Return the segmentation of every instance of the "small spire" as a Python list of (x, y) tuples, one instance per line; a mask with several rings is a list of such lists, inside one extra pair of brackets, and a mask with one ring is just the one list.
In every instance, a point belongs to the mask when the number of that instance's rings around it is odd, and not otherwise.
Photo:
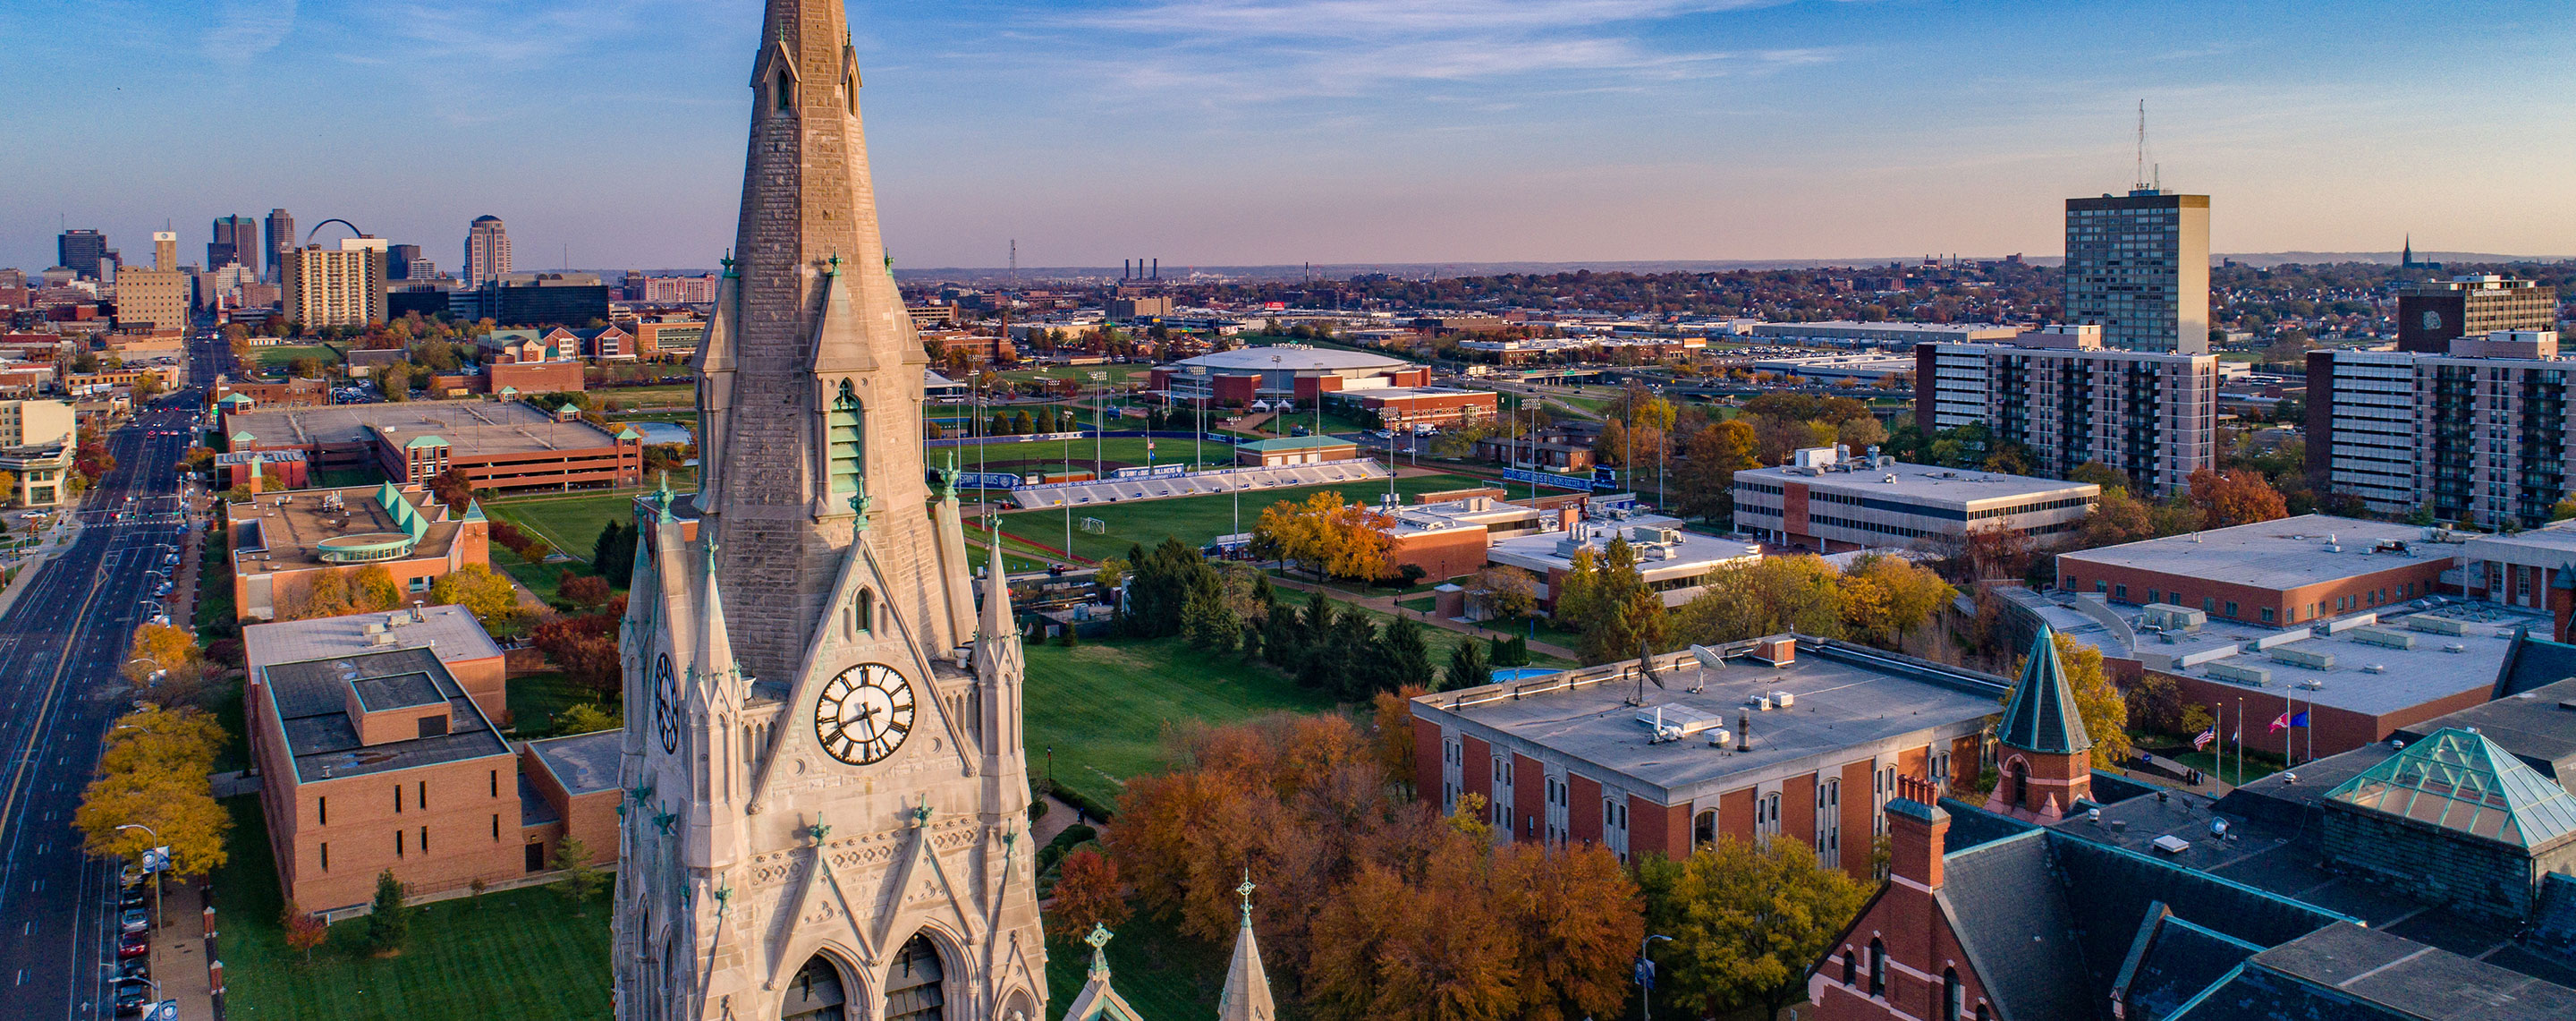
[(1083, 940), (1092, 947), (1092, 961), (1089, 974), (1096, 976), (1106, 977), (1110, 970), (1105, 957), (1105, 947), (1114, 937), (1114, 933), (1103, 924), (1096, 922), (1093, 930)]
[(1250, 928), (1252, 907), (1250, 898), (1257, 886), (1249, 879), (1248, 864), (1244, 869), (1242, 882), (1235, 890), (1241, 899), (1241, 911), (1242, 925), (1246, 928)]

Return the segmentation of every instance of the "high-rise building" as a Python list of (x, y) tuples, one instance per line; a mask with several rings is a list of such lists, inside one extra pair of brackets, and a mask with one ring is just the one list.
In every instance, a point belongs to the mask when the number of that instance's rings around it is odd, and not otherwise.
[(464, 282), (470, 287), (477, 287), (496, 280), (512, 271), (511, 247), (504, 222), (497, 217), (486, 215), (473, 220), (465, 243)]
[(385, 322), (384, 241), (371, 238), (344, 239), (339, 250), (327, 250), (316, 244), (289, 250), (282, 264), (283, 311), (288, 320), (312, 328), (327, 326), (362, 326)]
[(249, 265), (256, 271), (260, 266), (257, 223), (248, 217), (236, 215), (228, 215), (214, 219), (212, 226), (212, 238), (207, 247), (206, 268), (211, 272), (234, 262)]
[(174, 271), (178, 270), (177, 247), (177, 234), (173, 231), (158, 231), (153, 233), (154, 249), (154, 259), (153, 270)]
[(2180, 490), (2194, 471), (2215, 467), (2218, 375), (2216, 355), (2105, 349), (2100, 325), (2054, 327), (2026, 334), (2014, 344), (1925, 344), (1917, 346), (1916, 423), (1925, 433), (1983, 422), (1995, 442), (2017, 444), (2030, 452), (2032, 474), (2063, 479), (2079, 465), (2094, 461), (2126, 473), (2146, 492), (2161, 494)]
[[(182, 329), (189, 327), (192, 284), (190, 275), (174, 267), (165, 269), (128, 269), (118, 274), (115, 284), (116, 320), (119, 327), (133, 327), (147, 324), (159, 330)], [(175, 235), (171, 235), (170, 246), (175, 250)]]
[(2123, 196), (2066, 200), (2065, 318), (2069, 323), (2102, 325), (2106, 347), (2131, 351), (2202, 353), (2208, 351), (2209, 309), (2209, 196), (2170, 193), (2154, 187), (2140, 187)]
[(2483, 337), (2496, 331), (2553, 331), (2557, 329), (2557, 296), (2555, 288), (2497, 275), (2462, 275), (2446, 280), (2401, 284), (2393, 290), (2397, 300), (2398, 350), (2442, 354), (2449, 352), (2451, 341), (2461, 337)]
[[(639, 801), (622, 818), (612, 953), (619, 1018), (676, 1018), (1039, 1018), (1047, 997), (1044, 943), (1024, 826), (1029, 797), (1021, 720), (1025, 663), (1003, 578), (988, 576), (978, 608), (955, 490), (930, 491), (921, 454), (926, 356), (885, 263), (840, 0), (769, 3), (752, 74), (748, 155), (734, 259), (698, 356), (702, 475), (692, 498), (641, 498), (633, 518), (642, 538), (622, 650), (629, 728), (617, 774)], [(830, 894), (804, 861), (828, 868)]]
[(392, 244), (387, 249), (387, 271), (389, 279), (410, 279), (410, 266), (421, 259), (421, 246), (410, 244)]
[(99, 231), (90, 229), (68, 229), (58, 235), (58, 265), (73, 270), (79, 278), (104, 279), (108, 274), (108, 251), (106, 239)]
[(2550, 331), (2501, 331), (2482, 337), (2455, 338), (2445, 353), (2335, 349), (2308, 352), (2305, 450), (2311, 483), (2318, 490), (2357, 498), (2374, 514), (2403, 515), (2427, 509), (2435, 519), (2486, 528), (2531, 528), (2551, 521), (2556, 505), (2570, 495), (2570, 427), (2576, 427), (2576, 398), (2567, 362), (2558, 358), (2558, 334)]
[(282, 283), (281, 266), (286, 253), (297, 248), (294, 218), (286, 209), (275, 208), (265, 218), (265, 261), (263, 272), (268, 280)]

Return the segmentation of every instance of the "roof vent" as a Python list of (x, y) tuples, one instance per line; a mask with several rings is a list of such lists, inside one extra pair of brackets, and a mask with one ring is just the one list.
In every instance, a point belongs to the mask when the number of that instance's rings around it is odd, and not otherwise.
[(2190, 848), (2190, 842), (2179, 837), (2169, 834), (2159, 837), (2153, 841), (2151, 846), (2157, 850), (2170, 854), (2181, 854)]
[(2464, 653), (2468, 650), (2464, 644), (2458, 643), (2448, 643), (2443, 647), (2443, 651), (2447, 653)]
[(2382, 664), (2364, 664), (2361, 668), (2363, 673), (2376, 675), (2385, 673), (2386, 667)]

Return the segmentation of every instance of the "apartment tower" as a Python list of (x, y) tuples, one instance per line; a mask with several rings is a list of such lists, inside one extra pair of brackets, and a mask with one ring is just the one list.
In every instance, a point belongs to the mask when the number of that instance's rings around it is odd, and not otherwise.
[(2182, 195), (2143, 185), (2125, 195), (2066, 200), (2065, 319), (2069, 323), (2102, 325), (2105, 345), (2115, 350), (2196, 354), (2208, 352), (2209, 312), (2209, 198), (2205, 195)]

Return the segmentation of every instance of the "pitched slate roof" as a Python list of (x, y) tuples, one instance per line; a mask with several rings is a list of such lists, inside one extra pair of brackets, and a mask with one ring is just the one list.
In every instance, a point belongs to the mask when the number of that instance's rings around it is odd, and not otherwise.
[(2043, 623), (2034, 639), (2023, 670), (2006, 707), (1998, 737), (2004, 745), (2027, 751), (2055, 754), (2071, 754), (2089, 751), (2092, 744), (2083, 724), (2053, 641), (2053, 632)]
[(2456, 954), (2443, 953), (2419, 943), (2362, 926), (2341, 923), (2253, 956), (2224, 983), (2207, 990), (2169, 1021), (2257, 1021), (2396, 1018), (2477, 1021), (2535, 1021), (2576, 1016), (2576, 991)]
[(1935, 895), (1952, 921), (1971, 965), (2004, 1021), (2093, 1018), (2105, 1014), (2088, 988), (2087, 971), (2075, 934), (2075, 918), (2050, 872), (2048, 831), (2036, 830), (1945, 857), (1943, 886)]
[(2490, 698), (2501, 699), (2576, 676), (2576, 646), (2525, 635), (2519, 635), (2509, 648)]
[(2330, 800), (2524, 848), (2535, 848), (2576, 832), (2576, 797), (2472, 729), (2444, 728), (2357, 775), (2327, 794)]

